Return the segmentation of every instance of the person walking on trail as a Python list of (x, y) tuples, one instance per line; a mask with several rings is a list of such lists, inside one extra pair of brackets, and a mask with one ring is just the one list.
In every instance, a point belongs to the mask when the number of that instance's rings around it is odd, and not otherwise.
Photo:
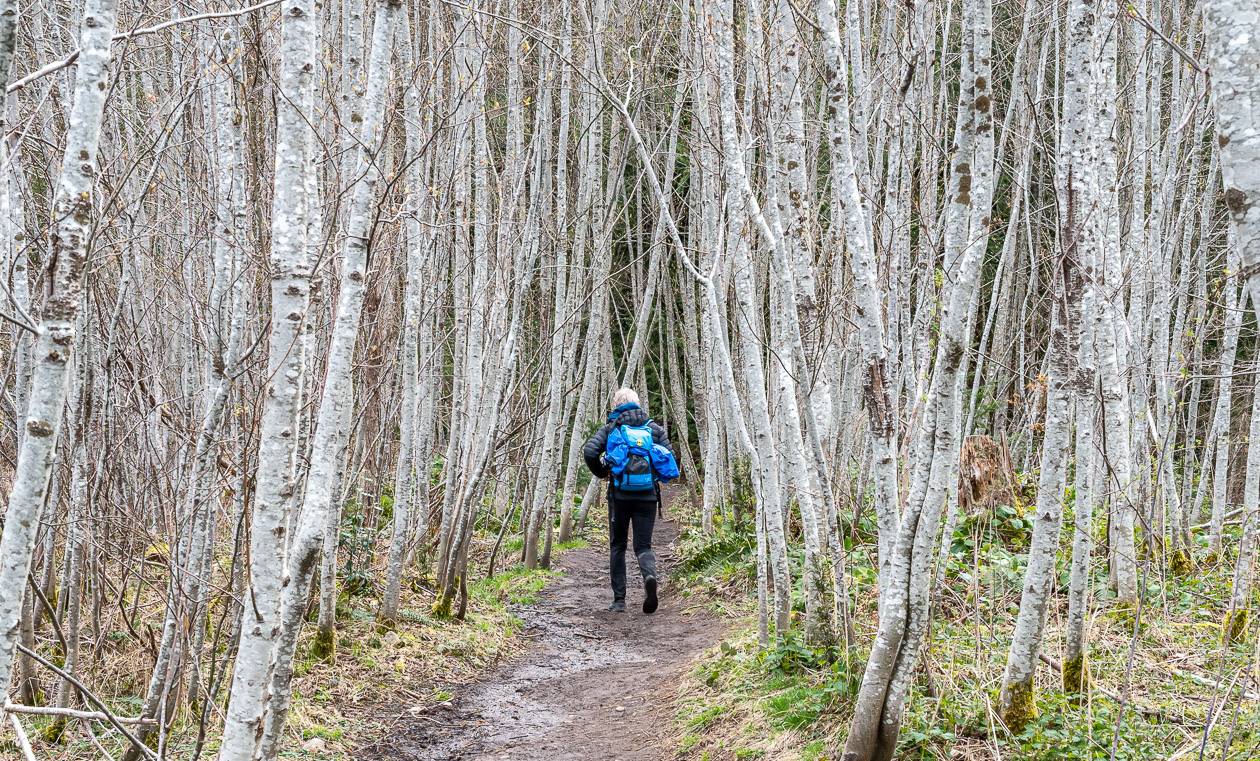
[(609, 480), (608, 493), (610, 545), (610, 571), (613, 601), (608, 609), (614, 612), (625, 612), (626, 582), (625, 552), (630, 529), (633, 524), (633, 547), (644, 582), (643, 613), (654, 613), (658, 606), (658, 583), (655, 556), (652, 550), (652, 534), (660, 503), (659, 482), (671, 480), (678, 475), (677, 464), (664, 429), (649, 418), (642, 408), (637, 393), (628, 387), (615, 391), (607, 421), (583, 446), (583, 455), (586, 465), (596, 477)]

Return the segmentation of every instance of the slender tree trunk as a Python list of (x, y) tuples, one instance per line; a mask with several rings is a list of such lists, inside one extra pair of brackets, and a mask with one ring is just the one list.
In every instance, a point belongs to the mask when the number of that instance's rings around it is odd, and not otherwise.
[[(1205, 457), (1211, 456), (1211, 507), (1208, 534), (1209, 546), (1213, 553), (1220, 552), (1228, 501), (1229, 456), (1232, 434), (1233, 379), (1247, 291), (1242, 291), (1242, 304), (1235, 275), (1227, 278), (1223, 286), (1225, 318), (1224, 335), (1216, 367), (1218, 376), (1215, 405)], [(1226, 269), (1232, 273), (1238, 272), (1238, 246), (1230, 245), (1226, 260)], [(1207, 485), (1200, 482), (1199, 491), (1205, 491)]]
[(313, 444), (307, 498), (296, 527), (296, 536), (286, 564), (281, 592), (280, 625), (272, 660), (269, 690), (270, 701), (261, 743), (261, 757), (268, 760), (276, 755), (289, 706), (293, 659), (306, 608), (313, 572), (321, 550), (330, 511), (336, 511), (340, 502), (336, 497), (337, 475), (344, 459), (355, 389), (351, 373), (366, 285), (368, 248), (372, 237), (377, 183), (381, 175), (379, 151), (396, 18), (401, 14), (401, 0), (380, 0), (375, 13), (365, 96), (359, 128), (354, 185), (341, 260), (341, 282)]
[(250, 561), (247, 597), (241, 613), (240, 639), (219, 755), (220, 761), (252, 761), (259, 753), (268, 698), (272, 652), (281, 630), (280, 608), (290, 505), (295, 492), (295, 441), (304, 359), (299, 347), (309, 305), (312, 271), (307, 237), (309, 209), (306, 178), (314, 147), (307, 120), (311, 103), (319, 20), (313, 0), (285, 0), (282, 10), (277, 133), (271, 227), (271, 308), (267, 384), (260, 427), (256, 482), (250, 531)]
[(986, 246), (993, 187), (993, 146), (990, 79), (991, 5), (985, 0), (964, 6), (965, 29), (963, 86), (960, 91), (958, 143), (952, 163), (944, 244), (946, 270), (956, 275), (942, 312), (934, 366), (922, 410), (909, 499), (902, 513), (888, 577), (888, 593), (882, 596), (879, 627), (863, 679), (843, 755), (845, 761), (888, 761), (895, 751), (908, 690), (929, 620), (932, 567), (946, 496), (958, 475), (959, 375), (967, 338), (965, 329), (975, 304), (981, 259)]
[(1058, 166), (1061, 176), (1062, 219), (1059, 238), (1062, 249), (1055, 271), (1055, 295), (1044, 430), (1034, 526), (1022, 588), (1022, 595), (998, 703), (999, 717), (1012, 732), (1018, 734), (1036, 716), (1034, 679), (1056, 568), (1071, 427), (1071, 402), (1087, 393), (1090, 386), (1079, 365), (1082, 326), (1081, 305), (1083, 286), (1080, 267), (1081, 249), (1094, 246), (1093, 229), (1098, 210), (1092, 191), (1093, 163), (1080, 137), (1089, 134), (1091, 85), (1088, 76), (1081, 80), (1082, 68), (1087, 72), (1094, 47), (1093, 16), (1084, 0), (1074, 0), (1068, 11), (1069, 40), (1065, 135), (1061, 142)]
[[(1233, 244), (1238, 249), (1246, 285), (1255, 312), (1260, 317), (1260, 119), (1255, 102), (1260, 95), (1260, 13), (1246, 0), (1208, 0), (1203, 7), (1207, 46), (1212, 69), (1212, 89), (1226, 205), (1230, 214)], [(1239, 639), (1246, 633), (1249, 619), (1249, 604), (1260, 517), (1260, 394), (1253, 406), (1247, 458), (1243, 527), (1231, 596), (1230, 615), (1224, 626), (1226, 639)]]
[[(0, 688), (8, 689), (31, 559), (62, 420), (71, 356), (76, 342), (76, 323), (81, 306), (89, 242), (94, 227), (96, 159), (104, 105), (107, 96), (112, 37), (116, 19), (115, 0), (88, 0), (84, 9), (72, 107), (67, 120), (66, 155), (55, 191), (51, 217), (55, 219), (44, 308), (33, 353), (29, 400), (25, 415), (24, 430), (0, 541)], [(14, 8), (0, 8), (0, 70), (6, 79), (13, 48)]]
[[(425, 416), (420, 408), (422, 394), (428, 396), (432, 391), (421, 379), (421, 362), (426, 366), (433, 361), (427, 355), (427, 347), (421, 347), (421, 331), (427, 332), (428, 315), (424, 313), (428, 300), (423, 291), (423, 271), (432, 242), (424, 232), (421, 220), (426, 208), (423, 164), (420, 155), (423, 150), (419, 126), (407, 118), (405, 125), (406, 154), (415, 163), (408, 171), (408, 190), (411, 206), (407, 222), (406, 253), (407, 270), (405, 284), (402, 349), (403, 398), (400, 425), (400, 451), (395, 473), (393, 529), (385, 582), (378, 619), (383, 625), (392, 626), (397, 619), (401, 584), (413, 510), (417, 503), (427, 513), (427, 499), (420, 496), (428, 490), (428, 455), (423, 445), (427, 434), (421, 431)], [(404, 100), (407, 111), (413, 114), (420, 112), (420, 96), (416, 82), (407, 84)], [(410, 62), (413, 48), (406, 22), (399, 26), (400, 39)]]

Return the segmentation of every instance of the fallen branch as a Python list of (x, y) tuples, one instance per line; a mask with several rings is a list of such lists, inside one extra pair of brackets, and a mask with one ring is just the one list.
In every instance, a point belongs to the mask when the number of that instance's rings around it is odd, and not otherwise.
[(16, 715), (10, 714), (9, 718), (14, 730), (17, 739), (18, 745), (21, 750), (26, 761), (37, 761), (25, 731)]
[[(1187, 679), (1201, 686), (1218, 689), (1220, 685), (1217, 681), (1189, 672), (1170, 666), (1164, 666), (1167, 670), (1176, 676)], [(1249, 691), (1244, 688), (1241, 691), (1241, 696), (1243, 700), (1252, 701), (1260, 701), (1260, 693)]]
[[(1131, 700), (1128, 702), (1133, 709), (1144, 715), (1165, 718), (1164, 712), (1160, 709), (1145, 707)], [(1098, 685), (1091, 685), (1088, 689), (1095, 691), (1113, 701), (1120, 703), (1126, 702), (1118, 695)], [(1062, 664), (1043, 652), (1038, 655), (1040, 660), (1062, 674)]]
[[(1245, 508), (1239, 508), (1232, 511), (1223, 516), (1222, 525), (1232, 522), (1236, 518), (1240, 517), (1245, 512)], [(1206, 523), (1195, 524), (1190, 527), (1192, 531), (1195, 530), (1199, 530), (1211, 527), (1211, 522)]]
[[(1164, 667), (1175, 676), (1187, 679), (1201, 686), (1208, 687), (1215, 689), (1219, 688), (1218, 683), (1205, 677), (1170, 666)], [(1061, 672), (1062, 668), (1061, 664), (1043, 652), (1039, 657), (1042, 662)], [(1249, 701), (1260, 701), (1260, 694), (1244, 689), (1241, 692), (1241, 699)], [(1094, 685), (1093, 689), (1105, 696), (1119, 703), (1120, 697), (1102, 687)], [(1156, 709), (1143, 708), (1135, 705), (1135, 710), (1148, 715), (1164, 716), (1163, 712)]]
[[(77, 719), (109, 722), (110, 718), (105, 713), (47, 706), (32, 706), (20, 704), (8, 703), (4, 707), (4, 711), (14, 714), (61, 716)], [(144, 725), (156, 725), (157, 721), (153, 719), (144, 717), (122, 717), (115, 716), (113, 719), (123, 724)]]
[(30, 649), (19, 643), (17, 649), (63, 678), (80, 691), (81, 695), (99, 709), (104, 716), (104, 720), (112, 725), (135, 747), (146, 757), (155, 761), (159, 761), (158, 757), (155, 752), (141, 742), (119, 721), (102, 701), (98, 698), (80, 681), (76, 678)]

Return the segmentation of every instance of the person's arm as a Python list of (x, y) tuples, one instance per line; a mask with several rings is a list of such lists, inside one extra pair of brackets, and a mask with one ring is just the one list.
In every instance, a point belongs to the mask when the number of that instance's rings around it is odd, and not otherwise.
[(610, 474), (608, 468), (602, 460), (611, 426), (605, 425), (598, 430), (583, 446), (582, 452), (585, 463), (594, 476), (601, 479), (607, 479)]

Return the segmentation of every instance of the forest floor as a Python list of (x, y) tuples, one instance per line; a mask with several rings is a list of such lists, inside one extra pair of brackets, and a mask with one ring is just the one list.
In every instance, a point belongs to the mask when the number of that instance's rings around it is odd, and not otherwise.
[[(915, 680), (896, 755), (898, 761), (1072, 761), (1212, 758), (1239, 761), (1260, 760), (1260, 642), (1254, 631), (1243, 643), (1226, 646), (1221, 642), (1221, 623), (1227, 610), (1233, 559), (1212, 557), (1202, 536), (1196, 536), (1193, 573), (1172, 574), (1158, 557), (1143, 557), (1146, 584), (1140, 616), (1111, 599), (1104, 562), (1097, 563), (1089, 618), (1091, 695), (1083, 700), (1063, 692), (1058, 669), (1043, 665), (1036, 673), (1038, 716), (1018, 735), (1008, 731), (994, 711), (1019, 601), (1033, 521), (1019, 506), (1000, 505), (961, 520), (951, 540), (945, 575), (937, 591), (931, 643)], [(719, 645), (703, 654), (679, 687), (673, 728), (677, 761), (822, 761), (839, 756), (877, 622), (875, 525), (866, 515), (858, 525), (845, 525), (855, 648), (811, 646), (794, 633), (759, 646), (755, 612), (755, 536), (751, 525), (721, 522), (712, 536), (691, 532), (681, 544), (674, 582), (732, 620)], [(1069, 550), (1064, 544), (1042, 652), (1062, 663)], [(794, 579), (800, 577), (802, 557), (794, 552), (790, 559)], [(803, 615), (803, 601), (794, 589), (793, 615)], [(1229, 543), (1237, 544), (1236, 529), (1231, 527)], [(747, 498), (742, 513), (751, 513), (751, 498)]]
[[(821, 761), (835, 757), (843, 740), (877, 620), (876, 528), (870, 513), (844, 524), (855, 646), (851, 649), (806, 643), (794, 631), (764, 647), (758, 642), (752, 489), (745, 480), (711, 534), (688, 527), (687, 500), (677, 500), (657, 526), (656, 543), (663, 580), (661, 609), (652, 616), (641, 614), (642, 586), (629, 558), (629, 613), (610, 614), (603, 506), (593, 508), (589, 533), (555, 548), (555, 570), (528, 570), (518, 563), (520, 543), (504, 542), (493, 575), (488, 558), (500, 527), (492, 520), (482, 527), (464, 620), (434, 617), (432, 580), (421, 576), (404, 585), (398, 625), (387, 632), (376, 624), (373, 586), (353, 595), (348, 584), (339, 603), (335, 662), (313, 655), (314, 627), (306, 627), (295, 668), (294, 700), (281, 757), (290, 761), (645, 759), (649, 761)], [(993, 710), (1018, 605), (1032, 524), (1022, 501), (962, 518), (954, 533), (937, 597), (931, 645), (914, 685), (897, 755), (899, 761), (978, 761), (1197, 758), (1207, 736), (1205, 759), (1260, 760), (1260, 636), (1226, 647), (1220, 641), (1233, 564), (1231, 557), (1215, 558), (1197, 535), (1192, 573), (1177, 575), (1149, 556), (1141, 615), (1112, 603), (1104, 562), (1096, 562), (1089, 624), (1091, 677), (1097, 687), (1084, 702), (1062, 692), (1057, 668), (1037, 670), (1039, 717), (1017, 736), (1004, 729)], [(144, 649), (109, 624), (112, 670), (98, 680), (99, 694), (121, 715), (137, 715), (151, 662)], [(81, 761), (103, 757), (78, 725), (54, 734), (47, 716), (25, 722), (40, 760)], [(185, 708), (172, 723), (165, 756), (173, 761), (214, 758), (219, 744), (215, 725), (199, 730), (197, 715)], [(1069, 552), (1065, 545), (1058, 558), (1060, 583), (1047, 622), (1044, 653), (1061, 662)], [(96, 721), (94, 728), (115, 758), (124, 750), (121, 738)], [(0, 759), (16, 758), (17, 751), (0, 725)], [(805, 612), (798, 586), (792, 596), (794, 618)], [(793, 578), (800, 578), (802, 555), (790, 554)], [(1231, 525), (1228, 545), (1237, 545), (1237, 527)], [(353, 568), (371, 567), (370, 560), (356, 559)]]
[(410, 761), (449, 759), (632, 759), (644, 761), (674, 757), (671, 740), (676, 692), (694, 659), (718, 641), (727, 623), (710, 609), (671, 593), (670, 573), (680, 529), (673, 520), (658, 520), (655, 541), (662, 582), (660, 610), (649, 616), (641, 612), (642, 583), (633, 560), (628, 558), (629, 591), (626, 614), (609, 613), (608, 560), (604, 543), (570, 550), (559, 556), (557, 566), (562, 574), (546, 587), (536, 604), (521, 606), (515, 612), (522, 622), (518, 637), (528, 642), (517, 655), (472, 684), (454, 688), (451, 699), (416, 714), (403, 705), (386, 706), (376, 720), (387, 725), (379, 740), (354, 752), (355, 759), (399, 759)]

